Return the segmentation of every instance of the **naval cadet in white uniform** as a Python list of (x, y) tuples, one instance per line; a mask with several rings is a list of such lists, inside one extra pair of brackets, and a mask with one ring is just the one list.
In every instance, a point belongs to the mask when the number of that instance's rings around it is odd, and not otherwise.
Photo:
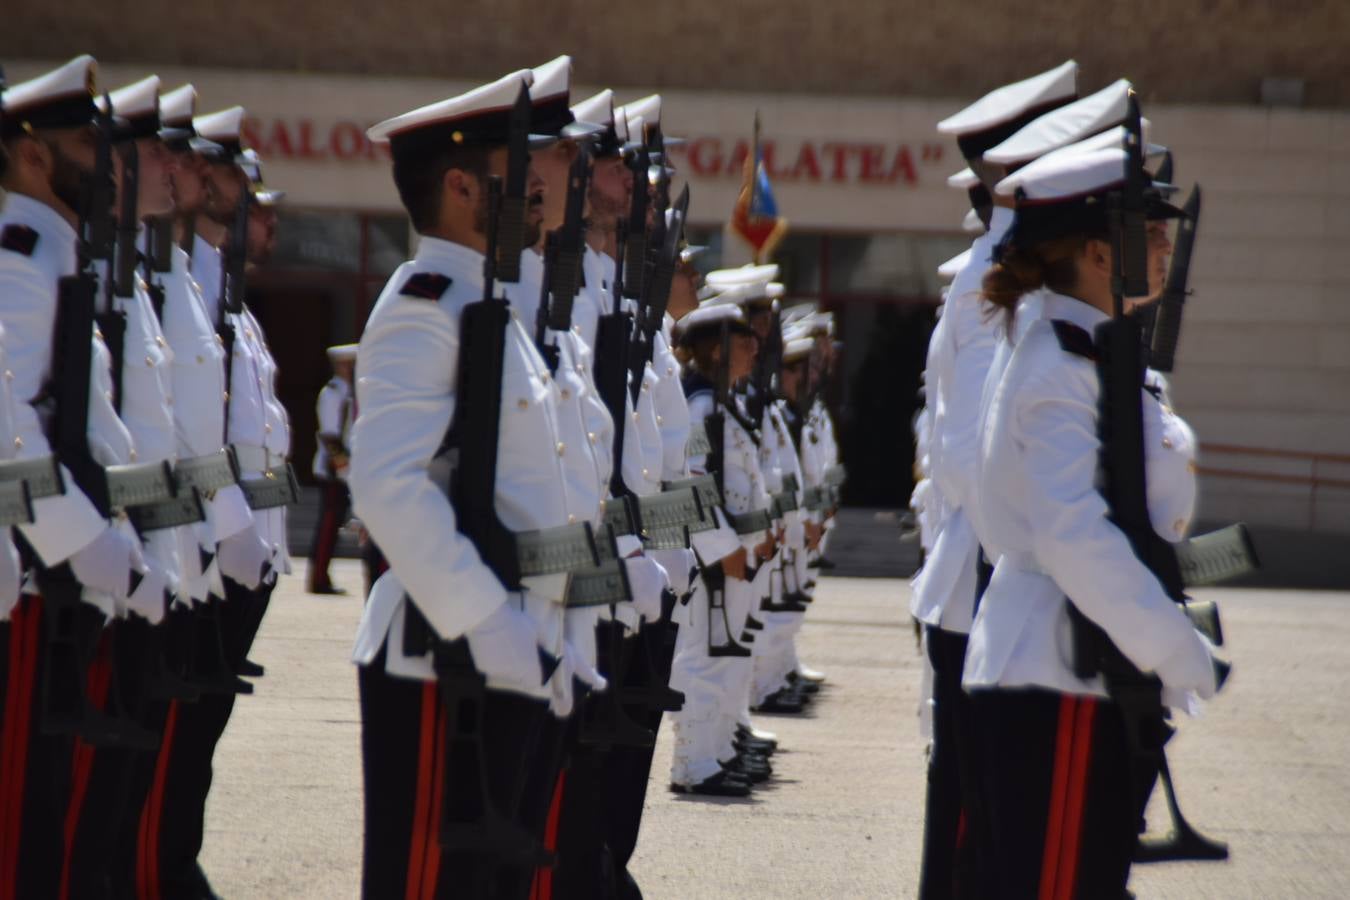
[[(34, 521), (16, 528), (17, 539), (35, 575), (2, 626), (8, 656), (4, 732), (11, 736), (3, 756), (12, 773), (0, 791), (0, 800), (19, 827), (0, 852), (0, 877), (20, 896), (58, 896), (64, 870), (67, 819), (79, 816), (77, 799), (69, 790), (75, 739), (69, 727), (51, 734), (38, 684), (48, 653), (43, 624), (53, 602), (40, 594), (49, 578), (73, 576), (82, 601), (76, 614), (95, 626), (126, 612), (134, 577), (147, 572), (136, 533), (125, 520), (110, 520), (63, 463), (59, 473), (65, 486), (33, 494)], [(54, 425), (51, 399), (60, 389), (54, 353), (59, 280), (76, 273), (81, 180), (94, 171), (98, 135), (93, 127), (96, 62), (86, 54), (32, 80), (9, 87), (0, 97), (4, 162), (0, 177), (6, 196), (0, 218), (0, 321), (5, 328), (8, 365), (5, 376), (15, 400), (13, 446), (19, 460), (43, 460), (55, 452), (47, 430)], [(135, 462), (135, 442), (114, 409), (110, 352), (95, 329), (90, 348), (86, 452), (99, 467)], [(106, 684), (111, 662), (106, 653), (97, 656), (78, 676)]]
[[(428, 472), (456, 410), (460, 355), (472, 349), (460, 342), (461, 310), (483, 299), (490, 177), (502, 177), (507, 171), (511, 115), (532, 78), (526, 69), (465, 94), (412, 111), (371, 128), (371, 139), (390, 145), (395, 185), (420, 237), (416, 257), (394, 273), (371, 314), (359, 349), (357, 395), (361, 413), (353, 430), (350, 484), (355, 509), (391, 566), (374, 584), (357, 637), (354, 660), (360, 667), (366, 810), (363, 892), (366, 897), (401, 895), (421, 884), (424, 895), (454, 896), (495, 881), (497, 896), (525, 896), (534, 872), (526, 865), (503, 865), (491, 855), (441, 844), (440, 814), (445, 796), (478, 789), (474, 771), (447, 768), (442, 752), (418, 751), (447, 727), (431, 653), (407, 645), (404, 631), (420, 618), (439, 647), (451, 647), (485, 677), (483, 736), (489, 794), (505, 819), (520, 823), (518, 780), (527, 774), (541, 716), (571, 713), (571, 681), (580, 668), (562, 633), (566, 570), (529, 578), (521, 585), (506, 585), (460, 528), (453, 505)], [(575, 507), (566, 486), (565, 457), (569, 450), (559, 430), (560, 389), (536, 347), (527, 324), (513, 314), (506, 326), (494, 506), (502, 525), (514, 532), (555, 528), (588, 521), (596, 509)], [(537, 174), (528, 176), (525, 246), (538, 240), (545, 186)], [(418, 818), (416, 811), (429, 802), (432, 813)]]
[[(965, 266), (952, 283), (930, 345), (925, 378), (932, 387), (935, 403), (929, 453), (932, 476), (941, 491), (946, 515), (913, 595), (911, 612), (925, 627), (925, 644), (933, 673), (933, 746), (929, 758), (924, 850), (920, 878), (920, 897), (950, 897), (953, 891), (979, 893), (979, 862), (971, 852), (973, 842), (960, 840), (960, 823), (964, 817), (969, 828), (979, 828), (971, 762), (975, 747), (966, 699), (959, 687), (966, 641), (975, 604), (979, 543), (968, 512), (977, 501), (974, 483), (980, 395), (995, 349), (999, 324), (982, 309), (980, 281), (1013, 218), (1009, 202), (995, 199), (987, 230), (975, 240)], [(982, 161), (984, 153), (1047, 111), (1076, 100), (1077, 63), (1069, 61), (1053, 69), (995, 90), (938, 124), (938, 132), (953, 136), (974, 173), (992, 189), (1003, 169), (992, 169)]]
[[(979, 739), (1000, 752), (979, 755), (988, 829), (976, 835), (998, 896), (1124, 897), (1139, 815), (1131, 787), (1129, 747), (1120, 710), (1099, 678), (1080, 679), (1069, 662), (1070, 632), (1066, 598), (1100, 628), (1135, 667), (1162, 680), (1164, 703), (1185, 709), (1217, 689), (1212, 650), (1113, 523), (1098, 487), (1100, 386), (1090, 334), (1111, 316), (1113, 263), (1105, 212), (1107, 193), (1124, 183), (1127, 153), (1119, 147), (1042, 157), (999, 184), (1001, 194), (1019, 198), (1011, 243), (984, 281), (985, 297), (1008, 313), (1027, 292), (1041, 291), (1040, 314), (1017, 343), (992, 400), (979, 450), (982, 517), (998, 561), (971, 631), (962, 684), (971, 695)], [(1148, 393), (1144, 393), (1145, 439), (1168, 452), (1146, 452), (1149, 507), (1155, 530), (1167, 541), (1180, 541), (1190, 520), (1195, 494), (1190, 434)], [(1179, 215), (1154, 189), (1148, 196), (1148, 271), (1150, 292), (1160, 290), (1170, 249), (1165, 220)]]

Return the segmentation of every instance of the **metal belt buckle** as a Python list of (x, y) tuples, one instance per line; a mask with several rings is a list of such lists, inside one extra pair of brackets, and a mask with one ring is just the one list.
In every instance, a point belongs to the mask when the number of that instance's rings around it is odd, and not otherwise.
[(611, 528), (615, 535), (641, 534), (642, 530), (641, 518), (634, 508), (632, 499), (628, 496), (607, 498), (603, 501), (604, 517), (604, 524)]
[(33, 500), (65, 494), (65, 485), (58, 460), (53, 456), (48, 456), (26, 460), (13, 460), (0, 463), (0, 483), (22, 482), (27, 485), (28, 496)]
[(568, 609), (613, 604), (630, 600), (631, 596), (622, 561), (614, 559), (599, 566), (572, 572), (564, 604)]
[(644, 531), (644, 544), (654, 549), (681, 549), (688, 546), (687, 536), (691, 528), (699, 524), (702, 519), (702, 511), (697, 495), (691, 487), (639, 498), (639, 505)]
[(5, 527), (34, 522), (34, 514), (28, 484), (23, 480), (14, 480), (10, 481), (0, 481), (0, 527)]
[(110, 503), (114, 509), (124, 509), (172, 500), (176, 493), (170, 464), (166, 461), (152, 463), (110, 466), (105, 469)]
[(701, 515), (710, 528), (715, 526), (715, 518), (712, 511), (714, 508), (722, 505), (722, 499), (716, 483), (715, 477), (711, 475), (702, 475), (671, 482), (665, 482), (662, 487), (667, 491), (689, 488), (694, 491), (700, 504)]
[(177, 496), (165, 501), (128, 507), (126, 511), (129, 519), (138, 532), (143, 533), (171, 528), (203, 521), (205, 517), (200, 494), (196, 488), (188, 488)]
[(515, 538), (520, 577), (528, 577), (569, 572), (586, 567), (598, 565), (594, 535), (589, 522), (546, 529), (516, 532)]
[(204, 493), (212, 492), (234, 484), (238, 482), (237, 464), (233, 455), (227, 448), (216, 453), (182, 460), (174, 466), (174, 475), (179, 486), (195, 488)]
[(261, 477), (239, 481), (251, 509), (268, 509), (292, 505), (298, 501), (299, 491), (293, 468), (288, 462), (280, 473), (272, 469), (266, 470)]

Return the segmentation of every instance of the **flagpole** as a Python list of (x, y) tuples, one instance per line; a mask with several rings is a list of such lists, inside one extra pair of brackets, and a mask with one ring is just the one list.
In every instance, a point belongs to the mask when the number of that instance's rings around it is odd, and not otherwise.
[[(750, 159), (750, 172), (749, 176), (750, 186), (749, 211), (751, 216), (755, 207), (755, 196), (757, 187), (759, 158), (760, 132), (761, 127), (759, 110), (757, 108), (754, 113), (752, 151)], [(760, 251), (757, 247), (752, 250), (752, 259), (755, 265), (761, 264)]]

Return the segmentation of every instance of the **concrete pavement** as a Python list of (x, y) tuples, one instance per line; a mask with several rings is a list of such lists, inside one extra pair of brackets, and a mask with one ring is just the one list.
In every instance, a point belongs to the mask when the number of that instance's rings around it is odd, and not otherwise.
[[(823, 579), (801, 640), (803, 659), (830, 674), (830, 685), (805, 717), (764, 717), (759, 724), (778, 733), (784, 749), (775, 759), (775, 781), (748, 801), (707, 802), (666, 792), (671, 735), (662, 729), (635, 872), (649, 900), (736, 898), (885, 898), (914, 896), (922, 828), (924, 761), (915, 715), (920, 669), (907, 614), (908, 584), (899, 579)], [(1235, 672), (1229, 686), (1201, 721), (1185, 723), (1170, 752), (1184, 810), (1200, 829), (1233, 845), (1228, 863), (1136, 867), (1132, 885), (1141, 898), (1350, 898), (1350, 594), (1216, 589), (1200, 593), (1220, 599)], [(334, 579), (353, 593), (345, 598), (306, 596), (302, 570), (284, 580), (274, 599), (253, 656), (269, 668), (254, 697), (242, 699), (219, 751), (203, 861), (218, 891), (227, 898), (344, 898), (358, 894), (361, 844), (361, 782), (355, 669), (346, 661), (360, 611), (360, 572), (354, 560), (334, 562)], [(1158, 805), (1149, 820), (1164, 825), (1167, 813)]]

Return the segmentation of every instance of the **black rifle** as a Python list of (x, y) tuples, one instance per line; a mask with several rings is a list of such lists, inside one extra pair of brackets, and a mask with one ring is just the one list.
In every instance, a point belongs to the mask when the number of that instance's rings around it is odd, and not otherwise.
[[(49, 438), (59, 460), (69, 470), (76, 486), (105, 518), (113, 513), (107, 477), (102, 466), (93, 458), (87, 441), (92, 359), (100, 266), (112, 260), (116, 229), (112, 213), (116, 190), (112, 157), (112, 121), (110, 100), (96, 116), (97, 140), (94, 170), (81, 175), (77, 272), (59, 281), (49, 393), (54, 398), (54, 413), (49, 425)], [(103, 631), (104, 617), (98, 609), (81, 601), (83, 588), (67, 562), (54, 567), (36, 566), (36, 576), (47, 608), (43, 618), (46, 649), (41, 685), (42, 731), (51, 734), (73, 734), (92, 744), (153, 749), (159, 739), (119, 710), (117, 691), (110, 692), (108, 710), (102, 712), (88, 699), (86, 675)]]
[(559, 332), (570, 330), (574, 300), (582, 284), (585, 243), (584, 209), (589, 181), (591, 161), (589, 149), (584, 145), (579, 145), (576, 158), (569, 172), (564, 221), (558, 230), (549, 232), (545, 240), (544, 268), (538, 312), (536, 318), (535, 343), (554, 373), (557, 369), (560, 354), (557, 346), (547, 344), (547, 329)]
[(672, 286), (689, 202), (689, 192), (686, 186), (677, 202), (669, 227), (664, 212), (658, 213), (660, 228), (653, 227), (654, 252), (649, 253), (643, 283), (642, 295), (639, 299), (627, 358), (630, 377), (629, 386), (633, 400), (636, 405), (647, 365), (653, 359), (655, 335), (662, 328)]
[(164, 277), (172, 271), (173, 235), (173, 220), (169, 217), (154, 217), (147, 220), (147, 250), (144, 262), (145, 279), (147, 283), (149, 296), (157, 318), (162, 322), (165, 299)]
[(751, 377), (747, 411), (752, 422), (762, 426), (767, 409), (776, 397), (783, 348), (781, 326), (781, 311), (778, 302), (773, 301), (770, 327), (766, 337), (759, 349), (754, 370)]
[[(1138, 100), (1131, 94), (1127, 125), (1125, 186), (1108, 197), (1113, 263), (1112, 289), (1115, 317), (1098, 326), (1094, 339), (1101, 390), (1099, 429), (1102, 447), (1102, 489), (1113, 523), (1125, 534), (1138, 558), (1153, 572), (1169, 596), (1183, 608), (1186, 600), (1180, 567), (1173, 547), (1153, 530), (1148, 510), (1143, 421), (1144, 352), (1140, 321), (1124, 313), (1124, 299), (1148, 295), (1146, 200), (1148, 178), (1143, 168)], [(1070, 601), (1068, 609), (1073, 627), (1075, 675), (1087, 679), (1101, 674), (1108, 692), (1122, 713), (1131, 757), (1131, 778), (1137, 813), (1141, 814), (1155, 776), (1166, 769), (1164, 745), (1170, 734), (1162, 699), (1162, 684), (1156, 676), (1142, 673), (1097, 626)], [(1227, 857), (1227, 847), (1197, 834), (1177, 811), (1175, 833), (1154, 858), (1191, 859), (1219, 859)], [(1220, 667), (1220, 684), (1227, 670)]]
[[(504, 244), (515, 243), (512, 272), (518, 277), (524, 225), (523, 212), (530, 105), (523, 85), (511, 114), (508, 172), (519, 172), (519, 178), (507, 178), (519, 195), (503, 196), (502, 178), (490, 175), (487, 185), (488, 216), (483, 299), (466, 305), (461, 312), (456, 409), (431, 466), (441, 478), (455, 510), (458, 530), (473, 543), (483, 561), (508, 590), (518, 589), (521, 581), (514, 534), (498, 518), (495, 503), (498, 441), (507, 329), (512, 317), (507, 299), (495, 297)], [(446, 797), (439, 825), (441, 845), (459, 851), (498, 857), (504, 865), (534, 867), (551, 863), (551, 855), (515, 818), (524, 781), (523, 774), (504, 810), (493, 795), (488, 770), (493, 764), (484, 747), (484, 704), (487, 678), (475, 667), (466, 639), (442, 640), (410, 597), (405, 597), (404, 653), (410, 655), (433, 654), (439, 692), (447, 717), (445, 754), (448, 765), (473, 767), (478, 774), (478, 789), (472, 796)]]
[(622, 281), (616, 276), (616, 291), (614, 299), (617, 307), (621, 296), (637, 300), (642, 296), (648, 249), (649, 229), (648, 223), (650, 200), (648, 172), (651, 163), (648, 150), (645, 144), (625, 156), (625, 163), (633, 174), (633, 182), (629, 213), (623, 239), (616, 252), (622, 254), (625, 277)]
[(1201, 194), (1198, 185), (1192, 191), (1183, 207), (1185, 216), (1179, 221), (1166, 283), (1153, 315), (1151, 336), (1147, 343), (1150, 368), (1160, 372), (1173, 372), (1184, 306), (1188, 292), (1188, 279), (1201, 205)]

